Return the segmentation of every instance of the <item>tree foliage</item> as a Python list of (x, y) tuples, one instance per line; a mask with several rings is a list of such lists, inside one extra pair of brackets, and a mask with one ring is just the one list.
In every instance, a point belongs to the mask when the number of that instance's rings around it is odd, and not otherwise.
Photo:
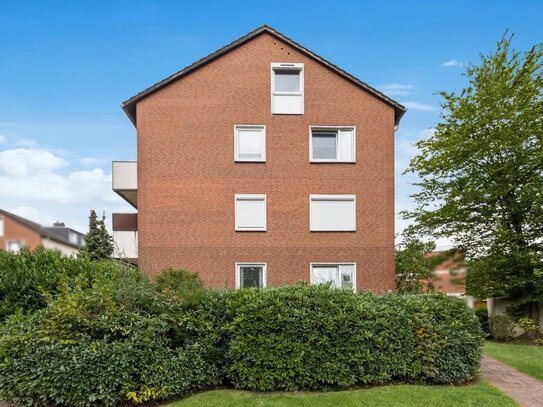
[(453, 237), (467, 257), (470, 267), (467, 280), (467, 293), (480, 297), (507, 295), (521, 303), (531, 303), (543, 300), (542, 246), (543, 242), (543, 47), (540, 43), (523, 53), (511, 49), (511, 36), (506, 35), (498, 42), (496, 53), (482, 56), (480, 66), (469, 65), (466, 69), (467, 86), (460, 92), (441, 92), (443, 113), (433, 135), (417, 143), (419, 151), (406, 170), (419, 176), (419, 191), (412, 196), (416, 204), (416, 209), (404, 213), (404, 217), (415, 222), (411, 232), (438, 237)]
[(425, 242), (415, 238), (404, 236), (402, 242), (396, 246), (395, 255), (396, 287), (399, 294), (414, 294), (435, 292), (434, 284), (435, 280), (434, 270), (436, 265), (443, 261), (445, 257), (443, 254), (433, 255), (432, 254), (436, 247), (434, 242)]
[(99, 220), (95, 211), (91, 209), (89, 217), (89, 231), (85, 236), (85, 243), (80, 252), (82, 255), (87, 257), (91, 260), (95, 260), (97, 261), (110, 258), (113, 253), (113, 244), (112, 239), (105, 227), (105, 215)]

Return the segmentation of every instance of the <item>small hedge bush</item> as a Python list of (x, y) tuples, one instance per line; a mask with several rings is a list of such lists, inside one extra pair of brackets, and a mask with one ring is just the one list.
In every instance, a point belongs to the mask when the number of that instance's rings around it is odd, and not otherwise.
[[(220, 383), (225, 373), (222, 363), (215, 363), (225, 351), (220, 349), (220, 327), (215, 324), (217, 310), (223, 310), (220, 294), (201, 301), (201, 306), (187, 308), (181, 299), (176, 307), (173, 301), (164, 302), (164, 297), (156, 292), (153, 298), (149, 300), (149, 289), (154, 290), (154, 286), (146, 279), (134, 280), (129, 278), (116, 280), (106, 278), (93, 280), (79, 275), (72, 285), (60, 284), (58, 295), (48, 297), (48, 306), (30, 315), (15, 314), (6, 321), (0, 330), (0, 397), (18, 405), (99, 406), (123, 405), (129, 401), (136, 403), (166, 399)], [(133, 293), (130, 297), (125, 294), (127, 288)]]
[(514, 324), (512, 319), (508, 315), (504, 314), (500, 314), (489, 318), (489, 325), (490, 333), (493, 339), (500, 341), (508, 341), (512, 339), (514, 335)]
[(71, 283), (79, 275), (83, 275), (90, 279), (94, 278), (108, 276), (113, 279), (124, 278), (128, 275), (132, 278), (144, 278), (134, 271), (131, 273), (113, 261), (93, 262), (87, 259), (63, 256), (60, 252), (48, 250), (41, 247), (33, 251), (25, 249), (18, 253), (9, 252), (4, 250), (0, 250), (0, 322), (17, 311), (28, 312), (33, 312), (46, 306), (46, 295), (56, 295), (60, 282)]
[(283, 288), (260, 290), (241, 290), (234, 293), (227, 299), (227, 311), (230, 321), (225, 328), (230, 336), (227, 357), (227, 377), (237, 388), (263, 391), (338, 388), (344, 388), (356, 384), (379, 384), (399, 381), (417, 383), (447, 383), (471, 380), (477, 375), (481, 353), (482, 335), (477, 319), (461, 300), (444, 296), (410, 296), (359, 294), (329, 289), (325, 286), (293, 286)]
[[(444, 296), (412, 296), (357, 294), (324, 286), (297, 285), (279, 288), (211, 291), (205, 290), (196, 276), (181, 270), (170, 270), (154, 283), (134, 271), (111, 263), (93, 266), (83, 263), (80, 270), (68, 278), (66, 273), (43, 291), (26, 286), (31, 298), (38, 299), (42, 292), (39, 305), (19, 306), (26, 301), (14, 301), (13, 312), (0, 327), (0, 398), (18, 405), (85, 406), (109, 406), (165, 400), (224, 383), (243, 389), (260, 391), (345, 388), (357, 384), (379, 384), (397, 382), (424, 383), (458, 383), (470, 380), (477, 375), (481, 353), (482, 333), (477, 319), (461, 300)], [(35, 281), (50, 281), (36, 278), (33, 271), (29, 276)], [(105, 272), (95, 273), (101, 266)]]

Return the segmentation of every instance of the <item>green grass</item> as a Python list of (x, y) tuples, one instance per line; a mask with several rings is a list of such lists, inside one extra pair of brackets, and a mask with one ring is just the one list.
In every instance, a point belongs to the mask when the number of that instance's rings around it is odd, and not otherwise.
[(245, 391), (229, 390), (214, 390), (197, 394), (168, 405), (167, 407), (281, 407), (293, 406), (308, 407), (400, 406), (404, 407), (421, 406), (437, 406), (441, 407), (456, 406), (463, 406), (492, 407), (497, 406), (504, 407), (516, 405), (511, 399), (494, 387), (484, 381), (470, 386), (431, 386), (397, 385), (333, 392), (258, 393)]
[(539, 346), (508, 343), (487, 342), (484, 347), (484, 353), (522, 372), (541, 380), (543, 380), (543, 347)]

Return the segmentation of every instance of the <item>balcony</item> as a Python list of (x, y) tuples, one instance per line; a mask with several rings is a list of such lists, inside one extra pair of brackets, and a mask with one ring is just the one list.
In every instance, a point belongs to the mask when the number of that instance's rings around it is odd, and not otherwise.
[(114, 249), (113, 257), (126, 261), (133, 264), (137, 265), (138, 261), (138, 238), (137, 213), (113, 213), (112, 218), (113, 237)]
[(112, 189), (119, 195), (135, 208), (137, 208), (137, 161), (113, 161), (112, 166)]

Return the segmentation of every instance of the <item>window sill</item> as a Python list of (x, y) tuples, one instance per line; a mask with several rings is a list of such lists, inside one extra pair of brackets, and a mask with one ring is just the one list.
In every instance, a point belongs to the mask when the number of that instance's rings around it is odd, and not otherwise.
[(330, 160), (318, 160), (312, 159), (311, 158), (310, 163), (317, 164), (356, 164), (356, 161), (348, 161)]

